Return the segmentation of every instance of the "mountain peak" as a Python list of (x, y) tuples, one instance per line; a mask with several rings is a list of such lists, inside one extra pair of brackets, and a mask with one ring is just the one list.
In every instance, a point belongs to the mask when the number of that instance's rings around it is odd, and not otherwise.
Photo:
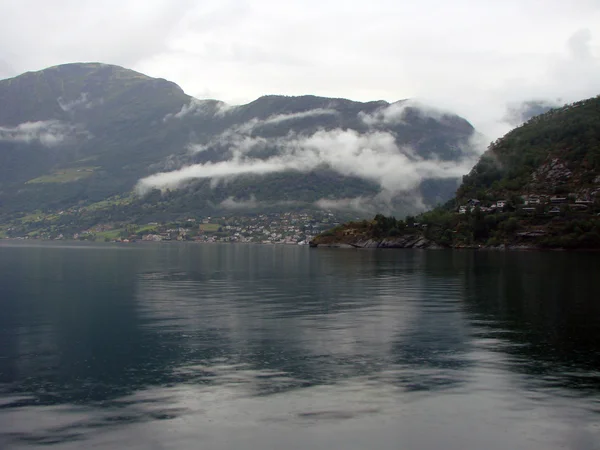
[(75, 63), (68, 63), (52, 66), (41, 70), (28, 72), (13, 78), (18, 78), (23, 76), (34, 75), (40, 76), (60, 74), (62, 76), (91, 75), (96, 72), (111, 73), (131, 78), (149, 79), (153, 78), (139, 72), (116, 65), (97, 62), (77, 62)]
[(130, 102), (143, 103), (149, 101), (141, 97), (158, 97), (163, 99), (168, 112), (189, 102), (189, 98), (178, 85), (163, 79), (150, 77), (141, 73), (115, 65), (105, 64), (97, 62), (83, 62), (57, 65), (38, 71), (25, 73), (10, 79), (0, 80), (0, 104), (4, 105), (0, 112), (0, 125), (16, 125), (31, 121), (64, 120), (71, 117), (64, 105), (79, 103), (89, 105), (93, 102), (97, 105), (108, 103), (113, 100), (123, 103), (123, 96), (132, 98)]

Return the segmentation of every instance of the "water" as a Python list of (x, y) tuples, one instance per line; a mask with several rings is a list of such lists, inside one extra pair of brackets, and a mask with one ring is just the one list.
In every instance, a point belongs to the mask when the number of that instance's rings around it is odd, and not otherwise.
[(19, 244), (0, 242), (0, 449), (26, 448), (231, 449), (600, 449), (600, 254), (431, 251), (368, 251), (312, 249), (287, 246), (156, 244), (145, 245)]

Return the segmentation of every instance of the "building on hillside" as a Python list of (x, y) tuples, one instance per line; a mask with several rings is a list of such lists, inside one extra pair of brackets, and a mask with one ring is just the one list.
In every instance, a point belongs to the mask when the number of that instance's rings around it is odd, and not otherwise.
[(540, 196), (536, 195), (531, 195), (527, 196), (523, 196), (522, 198), (525, 206), (533, 205), (537, 205), (541, 204), (541, 200)]
[(570, 209), (575, 210), (584, 211), (588, 209), (588, 205), (584, 204), (576, 203), (574, 204), (570, 204), (569, 207)]

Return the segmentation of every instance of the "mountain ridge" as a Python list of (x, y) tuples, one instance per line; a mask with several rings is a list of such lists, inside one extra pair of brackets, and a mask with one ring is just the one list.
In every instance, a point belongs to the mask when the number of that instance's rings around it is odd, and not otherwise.
[[(209, 213), (229, 204), (278, 205), (296, 203), (314, 206), (321, 200), (354, 205), (353, 199), (364, 199), (363, 205), (379, 200), (391, 209), (418, 209), (421, 202), (433, 204), (447, 200), (454, 191), (465, 160), (472, 157), (470, 141), (476, 132), (468, 121), (452, 113), (436, 110), (407, 99), (392, 103), (381, 100), (366, 102), (310, 95), (298, 96), (266, 95), (244, 105), (230, 105), (215, 99), (200, 100), (188, 95), (175, 83), (109, 64), (90, 62), (59, 65), (0, 81), (0, 220), (5, 222), (13, 217), (37, 211), (53, 212), (128, 197), (133, 208), (131, 220), (144, 220), (142, 211), (155, 211), (160, 206), (170, 216)], [(204, 172), (158, 197), (136, 197), (131, 191), (140, 180), (158, 173), (175, 172), (191, 165)], [(382, 161), (390, 158), (395, 161), (399, 179), (410, 179), (410, 183), (399, 187), (390, 182), (396, 169), (375, 167), (375, 176), (361, 166), (370, 152)], [(282, 163), (267, 173), (247, 171), (238, 174), (230, 171), (274, 162)], [(216, 165), (231, 170), (219, 177), (205, 175), (206, 169)], [(446, 166), (432, 170), (439, 160)], [(420, 174), (411, 176), (413, 166)], [(122, 216), (129, 215), (123, 205)], [(306, 157), (314, 159), (306, 166)]]

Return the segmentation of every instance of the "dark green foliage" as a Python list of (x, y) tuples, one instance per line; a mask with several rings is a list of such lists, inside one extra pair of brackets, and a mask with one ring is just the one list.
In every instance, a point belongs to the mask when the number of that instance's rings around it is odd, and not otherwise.
[[(457, 197), (460, 201), (481, 197), (480, 192), (489, 190), (496, 194), (504, 194), (521, 191), (527, 186), (534, 191), (536, 187), (531, 174), (542, 165), (556, 158), (565, 163), (575, 175), (573, 183), (580, 183), (582, 177), (589, 182), (593, 179), (592, 175), (600, 173), (600, 97), (596, 97), (552, 110), (532, 118), (522, 126), (515, 129), (493, 143), (470, 173), (463, 178), (463, 183), (458, 190)], [(563, 186), (554, 186), (556, 193), (569, 192), (572, 186), (567, 184)]]

